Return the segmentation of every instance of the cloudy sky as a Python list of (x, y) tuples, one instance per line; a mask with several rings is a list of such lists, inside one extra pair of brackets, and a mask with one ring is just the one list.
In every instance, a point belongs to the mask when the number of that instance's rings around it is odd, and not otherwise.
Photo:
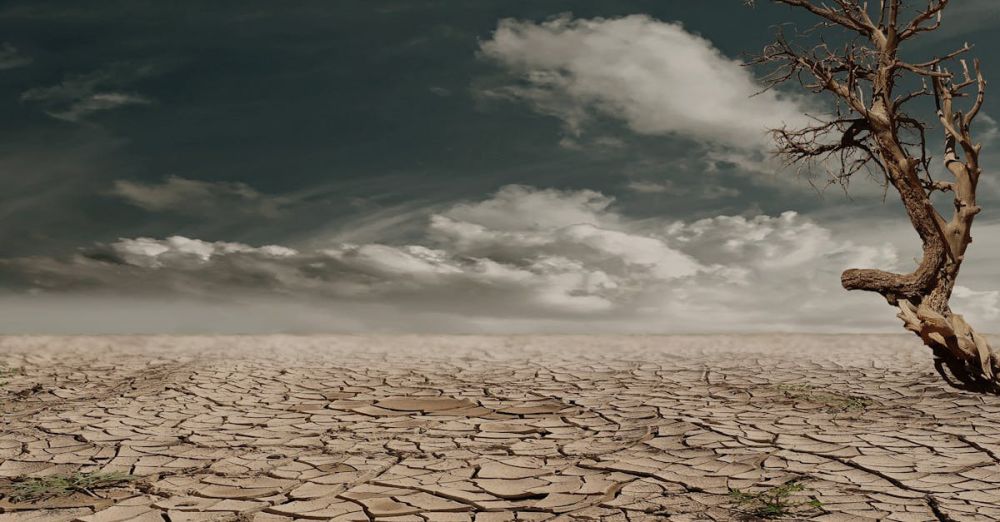
[[(635, 0), (363, 0), (274, 2), (270, 0), (82, 3), (68, 0), (9, 0), (0, 7), (0, 333), (235, 332), (546, 332), (899, 331), (893, 312), (877, 295), (847, 293), (839, 287), (839, 272), (851, 266), (911, 270), (920, 247), (891, 194), (886, 203), (877, 184), (860, 179), (849, 190), (816, 190), (808, 178), (775, 168), (763, 128), (803, 122), (803, 113), (822, 111), (824, 102), (790, 91), (764, 93), (740, 59), (767, 44), (776, 23), (809, 23), (791, 9), (767, 5), (747, 10), (741, 1)], [(981, 217), (953, 304), (984, 331), (1000, 320), (1000, 179), (992, 175), (1000, 157), (1000, 97), (991, 97), (979, 133), (986, 145)], [(945, 29), (925, 38), (909, 51), (930, 58), (967, 40), (977, 45), (987, 75), (1000, 77), (1000, 54), (987, 52), (1000, 44), (1000, 5), (993, 0), (965, 0), (945, 14)]]

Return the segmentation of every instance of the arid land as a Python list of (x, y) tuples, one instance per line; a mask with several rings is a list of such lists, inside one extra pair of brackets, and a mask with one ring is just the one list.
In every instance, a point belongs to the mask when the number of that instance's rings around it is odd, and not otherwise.
[(277, 521), (749, 520), (771, 517), (799, 520), (1000, 521), (1000, 399), (948, 389), (933, 370), (929, 352), (909, 336), (730, 335), (726, 336), (514, 336), (0, 337), (0, 520)]

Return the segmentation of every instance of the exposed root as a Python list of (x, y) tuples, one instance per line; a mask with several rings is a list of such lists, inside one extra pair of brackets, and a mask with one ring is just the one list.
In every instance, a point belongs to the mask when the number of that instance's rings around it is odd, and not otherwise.
[(898, 317), (903, 320), (905, 328), (917, 334), (934, 353), (936, 370), (949, 385), (957, 388), (975, 392), (1000, 394), (1000, 383), (997, 378), (1000, 373), (1000, 364), (987, 339), (973, 330), (960, 314), (949, 313), (941, 314), (923, 304), (916, 306), (911, 302), (903, 300), (898, 302), (899, 312)]

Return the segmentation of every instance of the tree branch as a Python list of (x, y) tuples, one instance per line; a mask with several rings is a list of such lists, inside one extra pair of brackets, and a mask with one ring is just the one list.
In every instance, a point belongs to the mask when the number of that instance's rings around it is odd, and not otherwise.
[(816, 15), (840, 26), (853, 30), (864, 36), (870, 36), (873, 31), (877, 30), (872, 24), (859, 17), (858, 12), (862, 10), (852, 2), (838, 1), (837, 3), (842, 6), (840, 11), (824, 6), (819, 6), (808, 0), (774, 0), (775, 2), (791, 6), (804, 8)]
[[(922, 32), (928, 32), (933, 31), (939, 28), (941, 24), (941, 17), (942, 11), (949, 5), (949, 0), (938, 0), (935, 2), (929, 3), (928, 7), (919, 13), (907, 26), (904, 30), (899, 33), (899, 40), (906, 40)], [(934, 20), (931, 25), (924, 25), (926, 22)]]

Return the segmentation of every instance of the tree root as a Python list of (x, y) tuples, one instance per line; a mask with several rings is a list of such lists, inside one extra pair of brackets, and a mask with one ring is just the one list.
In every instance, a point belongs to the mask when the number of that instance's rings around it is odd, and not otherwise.
[(949, 385), (961, 389), (983, 393), (1000, 394), (1000, 361), (985, 337), (974, 331), (960, 314), (940, 314), (924, 304), (917, 306), (906, 300), (900, 300), (898, 304), (900, 312), (897, 316), (903, 320), (905, 328), (917, 334), (933, 352), (935, 357), (935, 369)]

